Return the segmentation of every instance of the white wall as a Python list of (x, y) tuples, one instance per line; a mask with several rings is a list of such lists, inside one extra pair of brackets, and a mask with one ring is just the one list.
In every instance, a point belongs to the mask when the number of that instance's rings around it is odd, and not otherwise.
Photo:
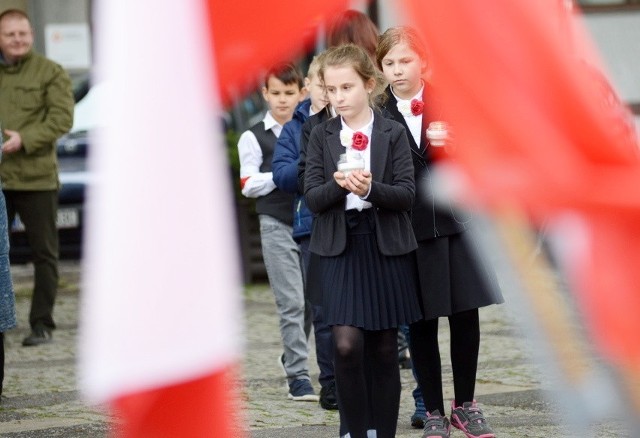
[(626, 101), (640, 103), (640, 11), (636, 12), (589, 14), (584, 16), (585, 23), (591, 34), (609, 70), (611, 80), (622, 98)]
[(28, 0), (28, 10), (35, 32), (35, 49), (40, 53), (45, 54), (45, 25), (50, 24), (90, 23), (90, 0)]
[[(640, 104), (640, 10), (631, 12), (614, 12), (594, 14), (585, 14), (584, 18), (585, 24), (591, 35), (608, 69), (609, 77), (622, 100), (628, 103)], [(635, 117), (637, 129), (640, 133), (640, 114)]]
[(396, 1), (392, 0), (378, 0), (378, 5), (379, 11), (378, 15), (379, 21), (378, 26), (381, 32), (384, 32), (387, 28), (403, 23), (407, 22), (401, 11), (399, 6)]

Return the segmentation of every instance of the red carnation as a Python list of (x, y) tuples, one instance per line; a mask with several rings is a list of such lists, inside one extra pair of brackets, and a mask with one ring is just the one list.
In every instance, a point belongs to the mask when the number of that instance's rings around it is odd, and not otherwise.
[(369, 141), (367, 136), (361, 132), (354, 132), (352, 139), (352, 148), (359, 151), (364, 151), (367, 147)]
[(411, 111), (414, 116), (422, 115), (424, 107), (424, 103), (421, 101), (417, 99), (413, 99), (411, 102)]

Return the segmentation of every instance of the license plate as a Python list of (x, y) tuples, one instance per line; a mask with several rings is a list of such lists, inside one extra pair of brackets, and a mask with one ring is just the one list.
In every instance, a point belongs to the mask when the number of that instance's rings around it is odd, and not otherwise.
[(57, 228), (77, 228), (79, 224), (79, 213), (78, 209), (70, 208), (64, 208), (58, 210), (57, 215)]
[[(79, 225), (79, 210), (74, 208), (62, 208), (58, 209), (57, 216), (57, 228), (60, 229), (77, 228)], [(12, 225), (12, 231), (24, 231), (25, 227), (18, 214), (16, 214), (15, 219)]]

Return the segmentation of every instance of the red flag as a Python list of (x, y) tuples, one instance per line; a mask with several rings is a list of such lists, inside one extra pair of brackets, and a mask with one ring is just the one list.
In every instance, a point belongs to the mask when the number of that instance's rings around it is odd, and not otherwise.
[(259, 1), (208, 0), (211, 27), (214, 43), (214, 56), (218, 63), (218, 83), (223, 103), (228, 104), (254, 86), (259, 72), (275, 62), (290, 61), (303, 54), (316, 35), (319, 27), (337, 12), (346, 9), (349, 4), (348, 0), (327, 0), (302, 3), (298, 0), (281, 0), (277, 2)]
[(441, 92), (447, 118), (456, 133), (457, 155), (452, 159), (468, 180), (467, 198), (495, 208), (518, 206), (538, 221), (568, 212), (577, 213), (589, 231), (584, 254), (572, 254), (573, 261), (581, 263), (572, 270), (579, 299), (597, 345), (614, 362), (640, 371), (640, 345), (634, 335), (640, 331), (638, 284), (640, 280), (640, 219), (640, 166), (637, 141), (630, 112), (620, 102), (611, 86), (586, 34), (564, 0), (515, 2), (510, 0), (437, 2), (406, 0), (407, 15), (423, 33), (431, 52), (434, 87)]

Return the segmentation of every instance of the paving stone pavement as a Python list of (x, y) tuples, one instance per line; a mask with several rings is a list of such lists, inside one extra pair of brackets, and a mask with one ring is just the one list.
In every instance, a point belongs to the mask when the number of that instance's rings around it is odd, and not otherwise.
[[(61, 266), (61, 285), (55, 313), (59, 327), (54, 333), (54, 343), (42, 346), (25, 348), (19, 343), (28, 332), (27, 318), (31, 283), (31, 267), (27, 265), (11, 266), (16, 290), (19, 327), (6, 333), (6, 352), (5, 387), (0, 410), (0, 436), (22, 438), (63, 437), (67, 438), (106, 437), (112, 423), (108, 415), (99, 407), (87, 406), (80, 398), (77, 387), (75, 346), (77, 331), (80, 266), (77, 262), (63, 262)], [(557, 385), (535, 354), (535, 343), (529, 342), (507, 297), (507, 304), (483, 309), (481, 313), (482, 338), (477, 388), (477, 399), (499, 437), (564, 437), (577, 436), (554, 415), (562, 411), (558, 403)], [(275, 360), (281, 352), (278, 324), (273, 297), (266, 284), (245, 287), (245, 358), (242, 369), (243, 380), (239, 382), (244, 408), (238, 420), (245, 424), (248, 438), (301, 437), (338, 437), (338, 412), (323, 410), (317, 403), (289, 401), (285, 381)], [(421, 437), (421, 431), (410, 428), (409, 419), (414, 409), (411, 394), (414, 384), (410, 370), (401, 370), (402, 395), (397, 437)], [(588, 427), (589, 432), (598, 437), (631, 437), (624, 424), (614, 419)], [(446, 398), (452, 398), (451, 368), (448, 361), (448, 332), (445, 320), (441, 320), (441, 340)], [(318, 370), (312, 348), (310, 364), (313, 382), (318, 391)], [(455, 429), (451, 437), (464, 438), (463, 434)]]

